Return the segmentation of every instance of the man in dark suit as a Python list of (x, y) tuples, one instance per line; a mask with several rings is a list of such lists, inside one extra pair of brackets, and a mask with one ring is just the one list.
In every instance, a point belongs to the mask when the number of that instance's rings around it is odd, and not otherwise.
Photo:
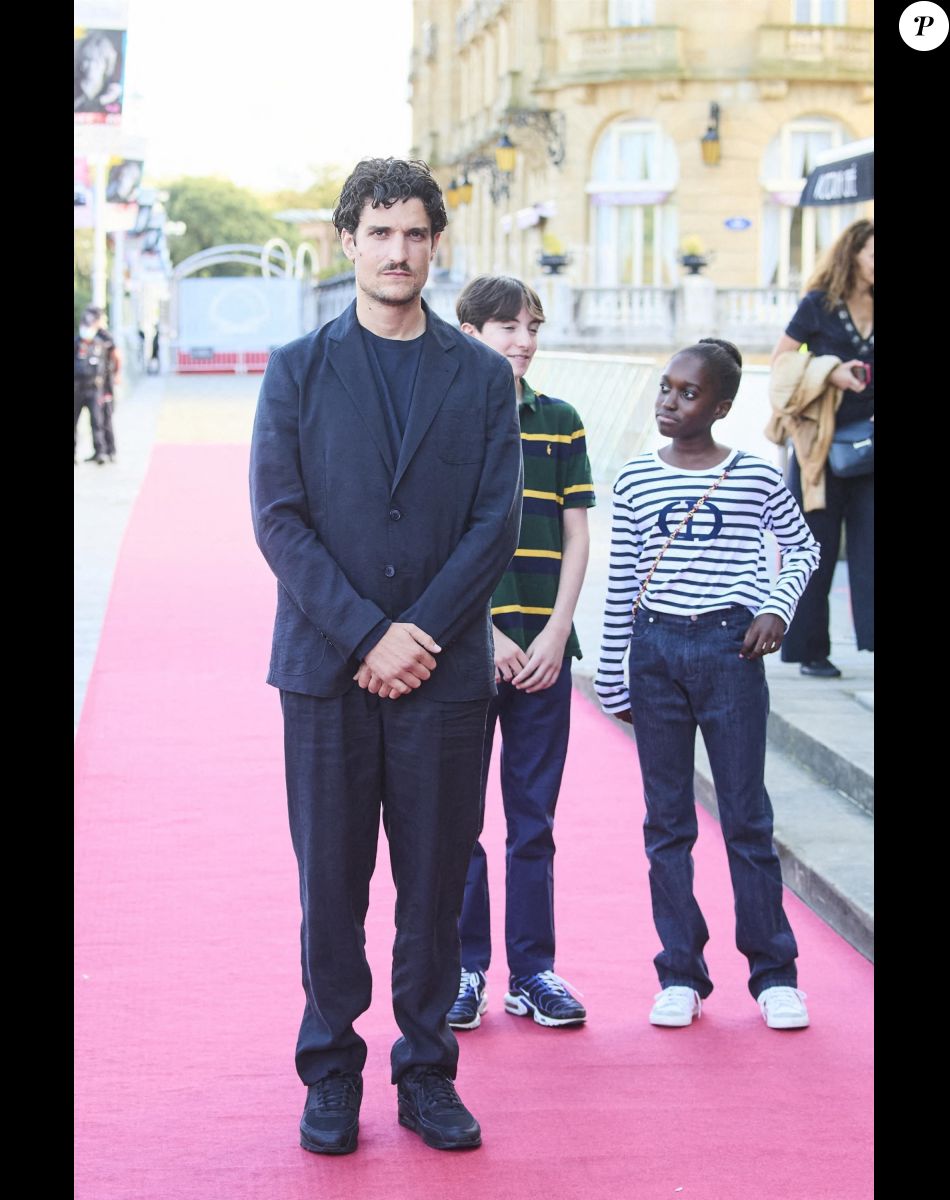
[(364, 923), (382, 813), (397, 896), (391, 1000), (401, 1035), (390, 1053), (400, 1121), (437, 1149), (479, 1146), (480, 1127), (454, 1091), (459, 1046), (445, 1018), (457, 994), (460, 966), (457, 924), (479, 819), (482, 742), (489, 699), (495, 693), (489, 600), (518, 543), (523, 461), (513, 379), (507, 360), (439, 319), (420, 298), (446, 217), (440, 190), (425, 164), (374, 158), (359, 163), (344, 186), (333, 218), (345, 253), (355, 264), (357, 299), (337, 320), (273, 353), (262, 384), (251, 448), (251, 497), (256, 539), (279, 584), (269, 682), (280, 689), (291, 834), (300, 872), (304, 1009), (295, 1065), (309, 1092), (301, 1124), (301, 1145), (317, 1153), (348, 1153), (356, 1148), (366, 1046), (352, 1023), (370, 1005), (371, 977), (364, 950)]

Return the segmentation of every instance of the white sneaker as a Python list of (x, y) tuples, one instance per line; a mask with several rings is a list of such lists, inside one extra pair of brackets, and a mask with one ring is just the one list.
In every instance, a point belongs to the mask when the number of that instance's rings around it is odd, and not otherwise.
[(698, 994), (694, 989), (683, 986), (668, 986), (655, 996), (655, 1001), (649, 1016), (650, 1023), (661, 1026), (674, 1027), (688, 1026), (694, 1018), (698, 1019), (701, 1014), (702, 1002)]
[(796, 988), (788, 986), (773, 986), (762, 991), (757, 998), (760, 1009), (768, 1027), (779, 1029), (803, 1028), (809, 1025), (809, 1016), (804, 1001), (807, 995)]

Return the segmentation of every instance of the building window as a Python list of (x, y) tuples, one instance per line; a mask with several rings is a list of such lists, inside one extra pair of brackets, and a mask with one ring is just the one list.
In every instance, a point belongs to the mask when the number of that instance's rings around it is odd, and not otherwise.
[(655, 0), (608, 0), (608, 27), (640, 26), (653, 25), (655, 21)]
[(760, 285), (801, 289), (813, 271), (820, 252), (830, 245), (842, 230), (861, 215), (860, 205), (845, 205), (799, 208), (799, 201), (805, 180), (815, 164), (816, 156), (853, 139), (841, 123), (822, 117), (807, 117), (788, 122), (768, 146), (763, 157), (760, 181), (765, 191), (760, 252)]
[(597, 286), (656, 286), (675, 283), (677, 232), (675, 207), (668, 202), (678, 180), (678, 164), (674, 142), (654, 121), (621, 120), (611, 125), (600, 138), (593, 155), (593, 178), (586, 188), (590, 203), (590, 228), (593, 245), (594, 281)]
[(847, 24), (847, 0), (791, 0), (792, 14), (792, 22), (796, 24), (815, 25), (835, 25), (839, 26)]

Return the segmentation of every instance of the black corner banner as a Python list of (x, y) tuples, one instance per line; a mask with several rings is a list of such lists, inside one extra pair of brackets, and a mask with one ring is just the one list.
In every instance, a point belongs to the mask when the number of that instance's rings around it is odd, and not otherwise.
[(873, 151), (824, 164), (814, 169), (808, 176), (800, 201), (800, 206), (822, 206), (854, 203), (874, 199), (874, 156)]

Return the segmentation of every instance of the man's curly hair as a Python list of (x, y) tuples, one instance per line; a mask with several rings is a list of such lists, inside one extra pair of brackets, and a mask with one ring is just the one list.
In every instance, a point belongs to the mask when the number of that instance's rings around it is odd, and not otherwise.
[(414, 197), (421, 200), (429, 217), (433, 236), (443, 231), (447, 224), (447, 216), (440, 188), (425, 162), (418, 160), (408, 161), (389, 157), (360, 160), (344, 184), (333, 215), (333, 222), (339, 234), (345, 229), (352, 234), (356, 231), (366, 201), (370, 200), (374, 208), (381, 206), (388, 209), (394, 204)]

